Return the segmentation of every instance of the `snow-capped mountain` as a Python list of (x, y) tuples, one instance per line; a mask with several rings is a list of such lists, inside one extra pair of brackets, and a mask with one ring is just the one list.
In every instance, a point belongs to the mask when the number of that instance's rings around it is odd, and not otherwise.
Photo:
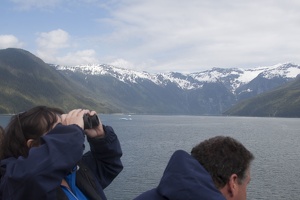
[(300, 66), (289, 63), (265, 67), (259, 67), (250, 69), (234, 68), (214, 68), (205, 71), (187, 74), (176, 72), (160, 73), (154, 74), (116, 67), (109, 65), (80, 65), (71, 67), (63, 66), (55, 66), (56, 69), (72, 78), (78, 82), (78, 80), (92, 88), (100, 93), (104, 93), (119, 104), (125, 105), (129, 110), (133, 107), (137, 110), (147, 107), (147, 112), (168, 112), (194, 114), (220, 114), (231, 106), (235, 104), (240, 100), (252, 97), (264, 92), (269, 91), (294, 79), (300, 72)]
[[(78, 107), (84, 107), (98, 110), (104, 113), (120, 112), (127, 113), (160, 114), (215, 115), (220, 115), (240, 101), (271, 90), (282, 85), (280, 92), (293, 84), (292, 91), (287, 97), (279, 93), (272, 94), (271, 100), (264, 96), (264, 102), (274, 101), (280, 94), (280, 101), (284, 103), (289, 99), (297, 99), (299, 98), (295, 92), (298, 88), (298, 84), (292, 83), (300, 80), (295, 78), (300, 72), (300, 66), (289, 63), (266, 67), (259, 67), (251, 69), (227, 68), (229, 69), (215, 68), (195, 73), (185, 73), (173, 72), (154, 74), (115, 67), (111, 65), (83, 65), (70, 67), (49, 65), (26, 50), (10, 48), (0, 51), (0, 67), (3, 83), (1, 93), (2, 112), (11, 113), (37, 104), (60, 105), (67, 109), (72, 109)], [(293, 102), (291, 110), (296, 107)], [(259, 105), (252, 108), (259, 109)]]
[(55, 66), (57, 70), (62, 70), (60, 71), (68, 70), (74, 72), (79, 72), (87, 75), (102, 76), (111, 76), (125, 83), (137, 83), (141, 80), (146, 79), (158, 85), (166, 85), (169, 83), (174, 83), (180, 88), (186, 90), (191, 90), (201, 88), (204, 83), (221, 82), (234, 94), (238, 88), (247, 84), (254, 80), (255, 78), (259, 77), (267, 79), (280, 78), (287, 80), (294, 79), (300, 72), (300, 66), (290, 63), (285, 64), (279, 64), (267, 67), (259, 67), (251, 69), (235, 68), (212, 68), (214, 69), (194, 73), (186, 74), (174, 72), (155, 74), (151, 74), (147, 72), (141, 72), (133, 70), (115, 67), (110, 65), (92, 65), (64, 66)]

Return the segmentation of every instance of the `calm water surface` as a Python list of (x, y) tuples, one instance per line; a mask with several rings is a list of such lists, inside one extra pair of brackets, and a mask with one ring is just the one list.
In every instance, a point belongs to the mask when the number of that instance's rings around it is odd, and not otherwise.
[[(248, 199), (253, 200), (257, 199), (288, 200), (294, 200), (299, 199), (300, 191), (300, 174), (299, 170), (300, 162), (300, 119), (272, 118), (225, 117), (189, 116), (183, 116), (123, 115), (100, 115), (100, 118), (104, 124), (112, 126), (118, 135), (121, 143), (124, 154), (122, 158), (124, 169), (121, 173), (105, 191), (109, 200), (130, 200), (146, 190), (156, 187), (171, 155), (175, 150), (182, 149), (190, 152), (191, 148), (205, 139), (218, 135), (224, 135), (234, 137), (244, 144), (255, 156), (251, 169), (251, 173), (252, 179), (248, 187)], [(0, 124), (4, 126), (7, 122), (7, 116), (0, 118)]]

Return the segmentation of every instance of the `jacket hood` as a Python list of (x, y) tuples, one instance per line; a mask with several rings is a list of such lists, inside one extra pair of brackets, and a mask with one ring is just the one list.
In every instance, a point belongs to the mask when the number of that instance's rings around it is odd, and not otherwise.
[(172, 156), (165, 170), (162, 178), (157, 188), (157, 192), (162, 196), (172, 200), (178, 200), (182, 199), (189, 200), (225, 200), (224, 196), (220, 192), (215, 186), (210, 175), (196, 159), (186, 152), (182, 150), (177, 150)]

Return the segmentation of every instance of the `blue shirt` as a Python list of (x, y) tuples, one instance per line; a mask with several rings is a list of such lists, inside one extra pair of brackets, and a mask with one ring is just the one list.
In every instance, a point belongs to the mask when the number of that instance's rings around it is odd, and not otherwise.
[(72, 173), (65, 177), (65, 179), (68, 184), (70, 188), (70, 189), (64, 186), (61, 186), (63, 190), (67, 196), (69, 200), (89, 200), (86, 197), (80, 190), (76, 185), (76, 170), (77, 168), (74, 169)]

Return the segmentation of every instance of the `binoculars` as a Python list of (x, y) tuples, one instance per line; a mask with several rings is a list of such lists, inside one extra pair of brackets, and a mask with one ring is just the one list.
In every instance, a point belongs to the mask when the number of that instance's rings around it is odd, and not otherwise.
[(99, 120), (97, 115), (96, 114), (91, 116), (87, 114), (86, 113), (83, 117), (84, 125), (84, 129), (91, 129), (98, 126), (99, 124)]

